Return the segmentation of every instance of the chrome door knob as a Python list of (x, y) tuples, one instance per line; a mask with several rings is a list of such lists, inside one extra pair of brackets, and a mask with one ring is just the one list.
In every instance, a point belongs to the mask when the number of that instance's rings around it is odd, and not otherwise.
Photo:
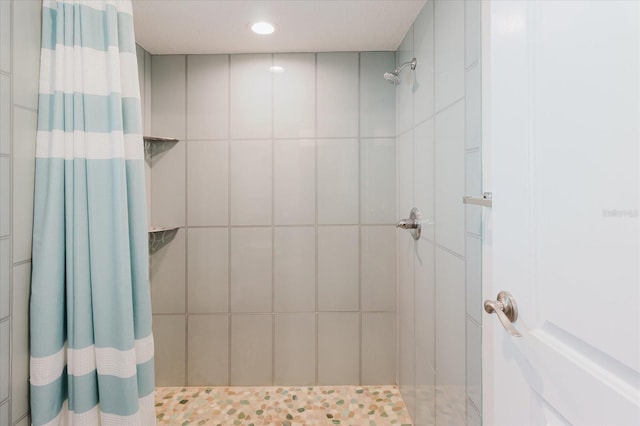
[(520, 332), (514, 327), (513, 323), (517, 321), (518, 315), (518, 311), (516, 301), (512, 294), (506, 291), (501, 291), (498, 295), (496, 300), (485, 300), (484, 305), (484, 310), (490, 314), (495, 313), (498, 317), (503, 326), (509, 334), (515, 337), (521, 337)]
[(396, 228), (411, 230), (410, 231), (412, 236), (415, 240), (419, 239), (421, 235), (422, 223), (422, 217), (421, 212), (415, 207), (411, 210), (409, 219), (403, 219), (396, 223)]

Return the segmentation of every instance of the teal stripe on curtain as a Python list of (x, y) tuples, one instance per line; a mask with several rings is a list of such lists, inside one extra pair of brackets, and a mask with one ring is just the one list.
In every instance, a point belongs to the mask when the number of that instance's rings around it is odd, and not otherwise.
[(138, 409), (138, 396), (142, 397), (151, 394), (154, 390), (154, 364), (152, 360), (138, 365), (137, 376), (125, 378), (111, 376), (97, 375), (95, 371), (89, 374), (81, 376), (66, 376), (66, 372), (51, 384), (39, 387), (32, 387), (33, 398), (43, 402), (39, 406), (44, 408), (32, 414), (33, 424), (43, 424), (49, 422), (58, 415), (65, 397), (68, 396), (69, 408), (78, 414), (91, 410), (99, 401), (102, 412), (125, 416), (129, 416), (136, 413)]
[[(105, 51), (112, 47), (117, 47), (120, 52), (135, 53), (135, 39), (133, 29), (133, 16), (127, 13), (117, 11), (114, 5), (107, 5), (105, 10), (98, 10), (83, 4), (59, 3), (56, 9), (43, 7), (42, 36), (42, 48), (54, 50), (57, 44), (85, 47)], [(84, 25), (79, 27), (73, 24), (75, 19), (80, 19)]]
[[(130, 0), (107, 4), (99, 0), (89, 3), (66, 3), (49, 0), (43, 8), (42, 51), (54, 49), (55, 61), (42, 61), (43, 88), (39, 101), (34, 217), (30, 319), (31, 357), (31, 412), (33, 425), (43, 425), (59, 417), (65, 424), (117, 422), (130, 425), (153, 424), (154, 361), (149, 283), (147, 222), (141, 112), (139, 93), (129, 93), (123, 99), (122, 87), (137, 88), (137, 68), (135, 60), (118, 61), (117, 51), (135, 53), (133, 22), (130, 13)], [(75, 91), (85, 87), (108, 86), (112, 92), (103, 96)], [(91, 62), (86, 60), (86, 48), (94, 49)], [(96, 75), (104, 75), (108, 82), (95, 82)], [(139, 146), (125, 146), (125, 135), (129, 144), (138, 141)]]
[(57, 130), (67, 132), (81, 131), (99, 133), (108, 133), (114, 131), (122, 131), (126, 134), (139, 134), (143, 131), (140, 117), (133, 112), (141, 110), (140, 99), (127, 97), (121, 98), (119, 93), (113, 93), (107, 96), (78, 93), (64, 93), (57, 91), (53, 94), (41, 94), (39, 98), (38, 127), (39, 131), (52, 131)]

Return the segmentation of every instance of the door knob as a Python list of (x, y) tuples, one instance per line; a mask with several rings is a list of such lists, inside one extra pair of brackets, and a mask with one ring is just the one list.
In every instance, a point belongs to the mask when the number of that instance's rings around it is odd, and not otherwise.
[(518, 319), (518, 311), (515, 299), (512, 294), (506, 291), (502, 291), (498, 293), (497, 300), (485, 300), (484, 305), (484, 310), (490, 314), (495, 313), (498, 317), (502, 324), (509, 334), (515, 337), (520, 337), (522, 336), (518, 331), (513, 324)]
[(422, 217), (421, 212), (415, 207), (411, 210), (409, 219), (403, 219), (396, 223), (396, 228), (404, 229), (408, 229), (415, 240), (419, 239), (421, 235), (422, 223)]

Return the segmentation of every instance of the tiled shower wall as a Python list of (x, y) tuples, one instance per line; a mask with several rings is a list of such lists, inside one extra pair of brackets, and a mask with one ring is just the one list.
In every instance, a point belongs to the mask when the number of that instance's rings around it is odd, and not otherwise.
[(463, 194), (480, 195), (481, 191), (480, 4), (478, 0), (430, 0), (425, 5), (397, 51), (398, 64), (417, 57), (418, 65), (414, 73), (405, 72), (397, 91), (397, 124), (398, 213), (405, 217), (414, 206), (421, 210), (426, 221), (422, 238), (416, 242), (406, 233), (398, 233), (399, 321), (399, 385), (416, 425), (447, 425), (480, 424), (480, 285), (481, 207), (462, 205)]
[(31, 267), (31, 245), (33, 212), (35, 150), (38, 96), (41, 18), (41, 1), (14, 1), (2, 0), (0, 4), (0, 221), (0, 425), (28, 425), (29, 352), (28, 317)]
[[(151, 257), (157, 385), (388, 384), (396, 381), (395, 149), (395, 89), (382, 78), (384, 72), (394, 69), (395, 52), (320, 53), (151, 56), (151, 133), (181, 139), (177, 145), (151, 160), (151, 224), (180, 226), (176, 239)], [(270, 72), (272, 65), (284, 68), (284, 72)]]

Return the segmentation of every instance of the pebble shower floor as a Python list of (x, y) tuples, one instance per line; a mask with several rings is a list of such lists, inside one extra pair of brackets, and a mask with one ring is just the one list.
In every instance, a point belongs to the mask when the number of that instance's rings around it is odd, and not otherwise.
[(335, 386), (289, 387), (160, 387), (155, 390), (157, 425), (198, 425), (229, 426), (234, 425), (253, 426), (266, 425), (289, 426), (341, 425), (364, 426), (377, 426), (388, 425), (411, 426), (411, 420), (397, 386)]

